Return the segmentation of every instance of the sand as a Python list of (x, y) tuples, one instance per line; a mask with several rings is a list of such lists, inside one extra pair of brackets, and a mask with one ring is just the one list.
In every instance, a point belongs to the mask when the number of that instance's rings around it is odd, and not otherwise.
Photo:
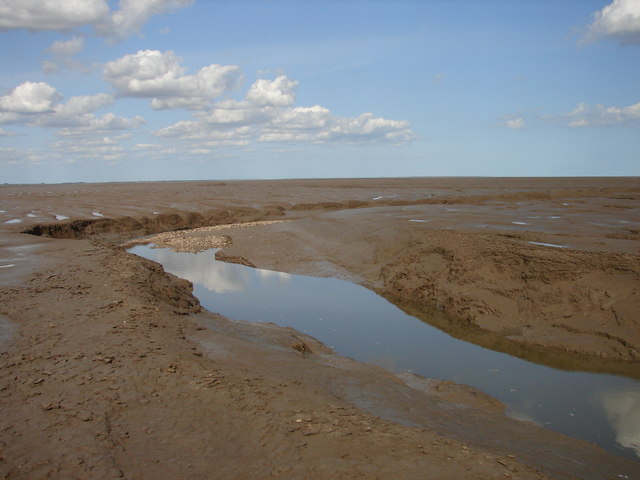
[[(504, 416), (499, 403), (465, 386), (398, 377), (382, 369), (339, 357), (318, 342), (290, 329), (231, 321), (201, 309), (188, 282), (165, 273), (159, 265), (124, 252), (122, 244), (135, 237), (178, 230), (184, 250), (190, 237), (198, 250), (223, 238), (223, 258), (274, 270), (343, 278), (371, 288), (408, 311), (466, 340), (559, 366), (640, 376), (639, 278), (640, 180), (639, 179), (406, 179), (191, 182), (1, 186), (0, 245), (0, 403), (0, 474), (7, 478), (424, 478), (480, 478), (638, 478), (640, 464), (605, 452), (596, 447)], [(248, 222), (269, 223), (210, 230), (202, 227)]]

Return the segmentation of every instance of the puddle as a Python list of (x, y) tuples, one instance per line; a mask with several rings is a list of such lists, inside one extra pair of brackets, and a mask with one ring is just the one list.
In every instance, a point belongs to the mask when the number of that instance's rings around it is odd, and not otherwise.
[(3, 222), (6, 224), (13, 224), (20, 223), (23, 221), (19, 219), (13, 219)]
[(544, 246), (556, 248), (567, 248), (567, 246), (563, 245), (554, 244), (541, 242), (530, 241), (527, 243), (540, 246)]
[(385, 198), (389, 198), (390, 199), (398, 197), (398, 195), (384, 195), (382, 196), (376, 196), (371, 198), (372, 201), (375, 201), (380, 200)]
[(70, 217), (63, 215), (57, 214), (53, 214), (55, 215), (55, 219), (59, 221), (66, 220), (70, 218)]
[(0, 314), (0, 353), (7, 351), (10, 342), (17, 332), (17, 328), (16, 324), (4, 316)]
[(318, 339), (335, 350), (338, 354), (381, 366), (395, 372), (410, 371), (427, 377), (443, 379), (473, 386), (500, 400), (507, 405), (507, 414), (571, 436), (595, 443), (611, 452), (636, 460), (640, 459), (640, 381), (612, 375), (564, 371), (540, 365), (456, 339), (407, 314), (377, 294), (360, 286), (336, 279), (310, 277), (250, 268), (216, 261), (214, 249), (194, 254), (173, 252), (168, 249), (154, 249), (142, 244), (128, 251), (161, 263), (167, 271), (193, 282), (195, 294), (206, 309), (236, 320), (269, 322), (292, 327)]

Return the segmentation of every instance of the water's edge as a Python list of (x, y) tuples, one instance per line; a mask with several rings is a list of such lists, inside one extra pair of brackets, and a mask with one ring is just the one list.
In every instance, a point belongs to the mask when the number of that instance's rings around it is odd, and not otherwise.
[(627, 378), (593, 373), (564, 371), (537, 364), (456, 339), (419, 319), (369, 290), (341, 280), (293, 275), (215, 261), (213, 250), (196, 254), (176, 253), (166, 249), (153, 249), (147, 246), (135, 246), (128, 251), (160, 263), (169, 272), (194, 283), (194, 294), (205, 308), (233, 319), (253, 321), (267, 321), (294, 328), (321, 341), (335, 350), (337, 354), (378, 365), (397, 373), (408, 371), (427, 377), (448, 380), (472, 386), (505, 403), (508, 416), (529, 421), (564, 434), (595, 443), (611, 452), (637, 461), (640, 456), (640, 382)]

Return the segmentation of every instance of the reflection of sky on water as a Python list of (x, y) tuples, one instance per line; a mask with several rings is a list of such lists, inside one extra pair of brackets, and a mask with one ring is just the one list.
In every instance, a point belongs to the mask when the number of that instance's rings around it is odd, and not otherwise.
[(241, 292), (246, 289), (249, 279), (248, 272), (235, 269), (231, 264), (220, 262), (214, 262), (214, 257), (211, 251), (206, 251), (195, 254), (187, 253), (178, 253), (165, 249), (154, 249), (156, 255), (153, 259), (163, 265), (165, 270), (177, 276), (188, 280), (195, 284), (201, 285), (207, 290), (218, 293), (233, 292)]
[(272, 322), (295, 328), (320, 340), (340, 354), (378, 365), (396, 372), (411, 371), (427, 377), (444, 379), (473, 386), (504, 402), (507, 406), (507, 414), (515, 418), (530, 421), (554, 430), (601, 445), (609, 450), (637, 460), (633, 450), (640, 456), (638, 445), (640, 434), (640, 381), (609, 375), (563, 371), (540, 365), (456, 339), (407, 314), (383, 298), (360, 286), (339, 280), (277, 273), (214, 261), (213, 251), (190, 254), (139, 246), (130, 251), (159, 262), (169, 271), (194, 283), (194, 293), (205, 308), (239, 320)]
[(289, 281), (290, 275), (286, 273), (257, 269), (238, 269), (236, 265), (215, 261), (215, 250), (204, 251), (197, 253), (180, 253), (165, 249), (154, 249), (155, 256), (151, 257), (137, 251), (138, 246), (133, 252), (153, 259), (163, 265), (166, 271), (197, 284), (196, 288), (200, 286), (211, 292), (219, 293), (238, 292), (244, 292), (249, 286), (252, 274), (265, 281), (272, 280), (284, 285)]
[(640, 458), (640, 389), (633, 391), (613, 391), (602, 393), (600, 397), (605, 413), (615, 432), (617, 442), (624, 447), (633, 449)]
[(283, 272), (278, 272), (267, 270), (259, 269), (255, 269), (255, 273), (259, 278), (267, 280), (272, 279), (279, 281), (279, 283), (283, 285), (287, 284), (290, 280), (290, 274)]

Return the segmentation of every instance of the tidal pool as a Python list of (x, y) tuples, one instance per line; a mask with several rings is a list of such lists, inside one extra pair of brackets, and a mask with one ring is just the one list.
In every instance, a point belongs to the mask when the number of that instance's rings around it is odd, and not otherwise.
[(408, 314), (375, 293), (361, 286), (337, 279), (303, 276), (252, 268), (216, 261), (214, 249), (198, 253), (181, 253), (139, 245), (128, 251), (162, 264), (167, 271), (194, 283), (194, 293), (204, 308), (236, 320), (274, 323), (292, 327), (316, 338), (335, 350), (338, 354), (381, 366), (397, 373), (408, 371), (427, 377), (448, 380), (472, 386), (502, 401), (507, 406), (506, 415), (532, 422), (567, 435), (592, 442), (611, 452), (638, 461), (640, 457), (640, 381), (613, 375), (558, 370), (456, 339)]

